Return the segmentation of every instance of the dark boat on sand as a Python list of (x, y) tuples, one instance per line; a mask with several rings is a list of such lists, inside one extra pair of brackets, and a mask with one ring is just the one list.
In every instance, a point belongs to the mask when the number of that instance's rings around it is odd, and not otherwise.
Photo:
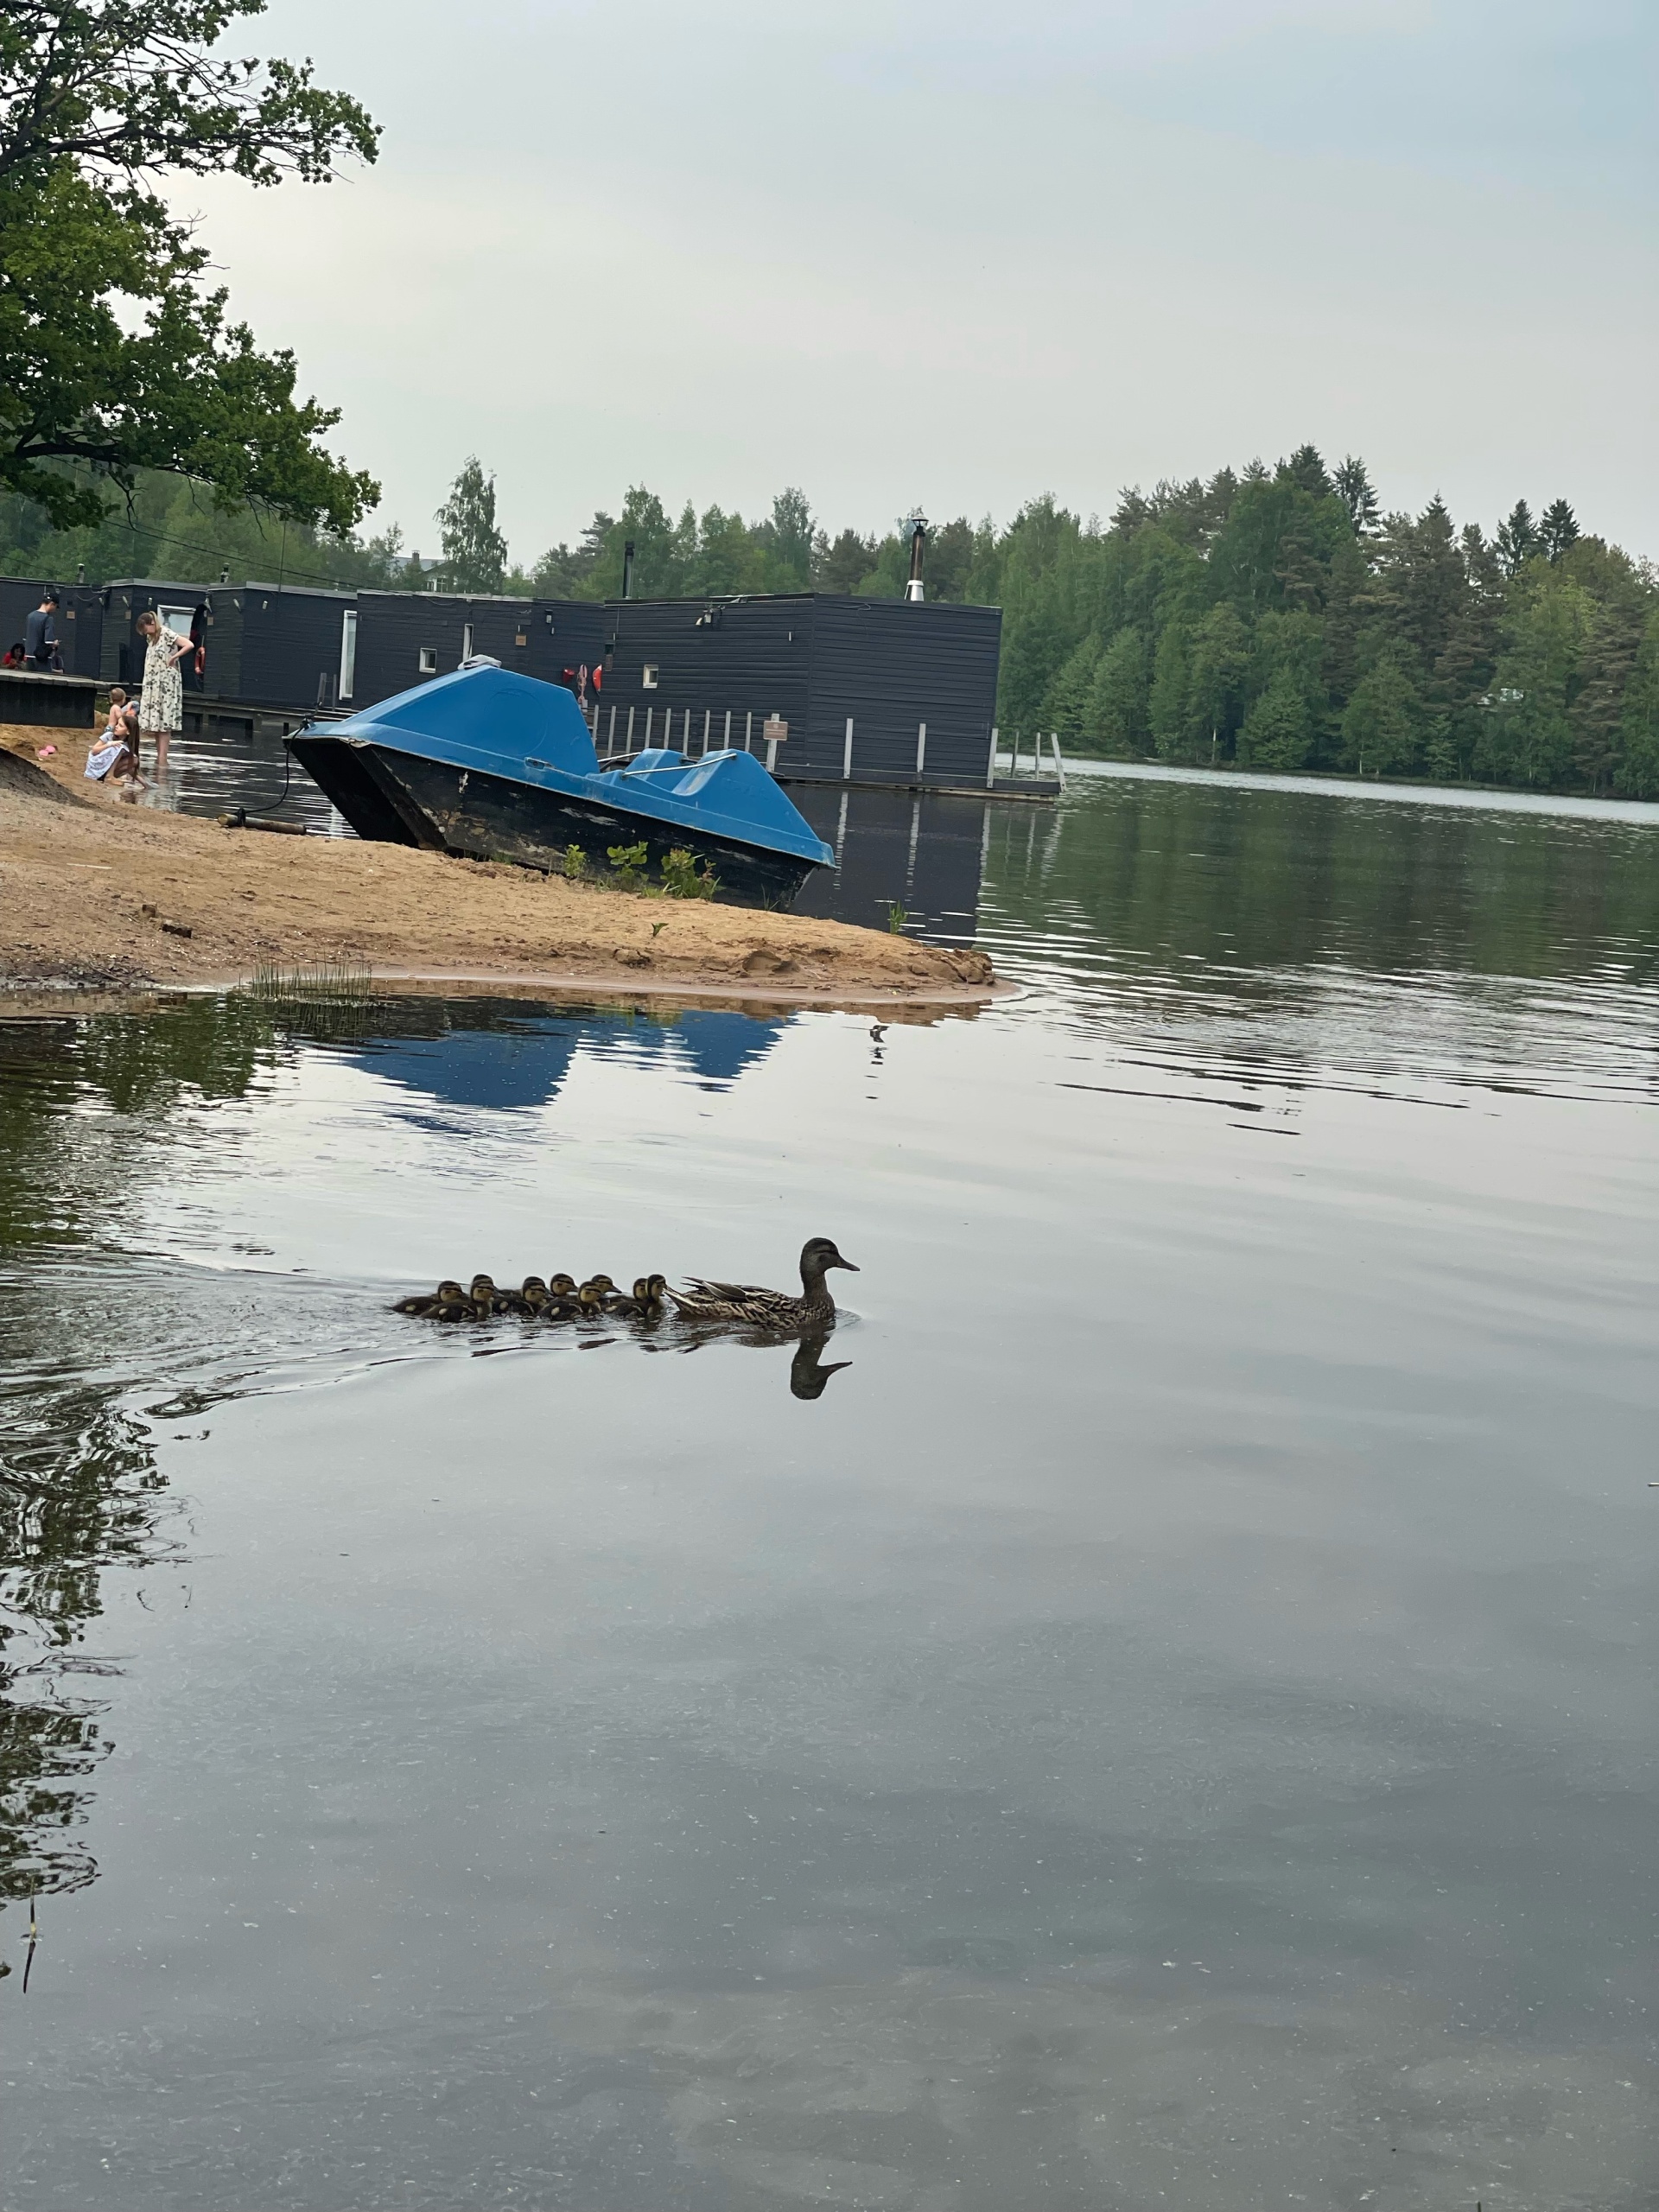
[(286, 740), (289, 748), (360, 836), (563, 873), (571, 847), (603, 869), (611, 848), (644, 844), (653, 876), (671, 851), (682, 850), (715, 872), (719, 900), (787, 907), (812, 869), (834, 864), (834, 851), (815, 834), (758, 759), (741, 750), (712, 752), (694, 760), (668, 749), (650, 750), (614, 768), (601, 768), (582, 710), (567, 690), (493, 665), (467, 666), (338, 721), (310, 724)]

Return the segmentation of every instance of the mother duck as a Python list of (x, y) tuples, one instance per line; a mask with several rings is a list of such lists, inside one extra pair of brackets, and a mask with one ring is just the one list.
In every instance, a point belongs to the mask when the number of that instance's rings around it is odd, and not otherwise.
[(831, 1268), (859, 1272), (855, 1265), (841, 1255), (832, 1239), (814, 1236), (804, 1244), (800, 1257), (802, 1295), (753, 1286), (691, 1279), (686, 1290), (667, 1292), (681, 1316), (695, 1321), (738, 1323), (754, 1328), (787, 1332), (823, 1328), (834, 1325), (836, 1309), (824, 1277)]

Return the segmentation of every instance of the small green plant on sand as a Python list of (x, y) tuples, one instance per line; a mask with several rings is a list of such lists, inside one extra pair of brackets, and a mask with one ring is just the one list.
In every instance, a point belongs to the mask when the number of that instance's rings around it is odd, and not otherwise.
[(888, 903), (887, 926), (890, 933), (901, 934), (909, 918), (907, 911), (901, 903), (891, 899)]
[(583, 878), (587, 870), (587, 859), (583, 849), (578, 845), (571, 844), (565, 849), (563, 865), (563, 874), (566, 880), (574, 881)]
[(607, 849), (607, 858), (619, 888), (628, 891), (637, 890), (643, 881), (649, 859), (648, 846), (644, 841), (631, 845), (619, 845)]
[(661, 866), (664, 889), (670, 897), (710, 900), (718, 888), (718, 879), (709, 862), (697, 863), (689, 851), (675, 848), (664, 857)]

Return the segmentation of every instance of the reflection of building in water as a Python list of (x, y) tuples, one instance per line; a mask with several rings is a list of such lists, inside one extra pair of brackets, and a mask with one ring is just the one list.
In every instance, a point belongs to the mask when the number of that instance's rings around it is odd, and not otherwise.
[[(477, 1029), (437, 1025), (429, 1038), (372, 1039), (353, 1046), (349, 1056), (370, 1071), (442, 1104), (509, 1110), (538, 1107), (558, 1096), (579, 1048), (598, 1058), (632, 1061), (690, 1077), (704, 1089), (728, 1089), (747, 1068), (767, 1054), (786, 1025), (783, 1019), (760, 1020), (738, 1012), (687, 1009), (662, 1020), (635, 1014), (588, 1012), (527, 1017), (505, 1014), (499, 1005), (480, 1007)], [(452, 1022), (466, 1019), (463, 1007), (447, 1008)]]
[(817, 871), (797, 899), (795, 911), (868, 926), (884, 926), (890, 905), (904, 906), (916, 934), (958, 941), (973, 935), (976, 920), (989, 804), (969, 796), (826, 789), (792, 785), (791, 793), (816, 831), (836, 849), (838, 871)]

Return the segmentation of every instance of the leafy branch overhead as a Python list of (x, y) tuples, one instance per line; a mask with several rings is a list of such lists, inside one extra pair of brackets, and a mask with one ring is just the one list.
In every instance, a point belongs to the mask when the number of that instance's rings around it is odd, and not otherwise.
[(60, 527), (96, 522), (108, 504), (95, 478), (130, 490), (138, 469), (169, 470), (205, 481), (224, 505), (252, 499), (308, 523), (348, 530), (376, 500), (378, 487), (335, 459), (320, 442), (339, 413), (296, 396), (296, 365), (290, 352), (261, 353), (246, 327), (229, 320), (226, 292), (203, 285), (207, 251), (167, 207), (159, 188), (168, 175), (234, 174), (256, 185), (330, 181), (347, 159), (373, 161), (378, 132), (357, 101), (315, 84), (310, 64), (217, 54), (210, 49), (241, 21), (264, 13), (264, 0), (8, 0), (0, 16), (0, 482), (34, 499)]

